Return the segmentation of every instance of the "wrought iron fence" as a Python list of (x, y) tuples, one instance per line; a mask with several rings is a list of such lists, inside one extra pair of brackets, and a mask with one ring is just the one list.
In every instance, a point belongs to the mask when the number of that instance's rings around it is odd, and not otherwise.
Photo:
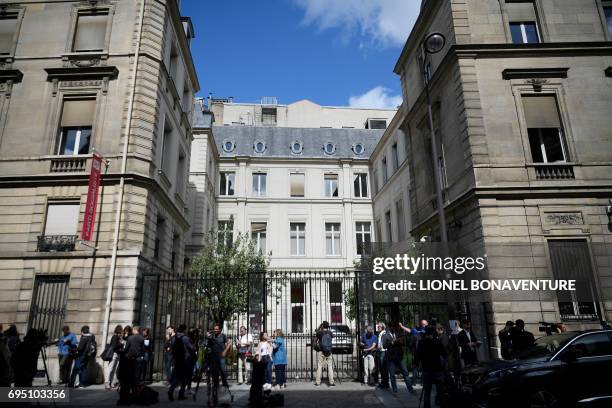
[(61, 329), (64, 322), (68, 293), (69, 275), (53, 275), (47, 276), (37, 275), (35, 280), (32, 299), (29, 316), (28, 328), (47, 330), (49, 338), (58, 338), (61, 334)]

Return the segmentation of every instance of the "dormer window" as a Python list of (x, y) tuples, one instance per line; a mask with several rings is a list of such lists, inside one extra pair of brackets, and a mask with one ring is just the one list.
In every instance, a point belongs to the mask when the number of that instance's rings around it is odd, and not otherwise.
[(255, 153), (261, 154), (264, 153), (267, 147), (264, 141), (256, 141), (254, 144), (254, 149)]
[(332, 155), (334, 154), (336, 150), (336, 146), (333, 143), (329, 142), (324, 145), (324, 152), (328, 155)]
[(302, 142), (298, 141), (294, 141), (291, 145), (291, 150), (293, 154), (301, 154), (303, 150), (303, 146)]
[(233, 141), (229, 140), (225, 140), (222, 145), (223, 149), (226, 153), (230, 153), (234, 151), (235, 149), (235, 144)]
[(361, 143), (356, 143), (358, 144), (354, 144), (352, 147), (353, 152), (357, 155), (362, 155), (365, 151), (364, 145)]

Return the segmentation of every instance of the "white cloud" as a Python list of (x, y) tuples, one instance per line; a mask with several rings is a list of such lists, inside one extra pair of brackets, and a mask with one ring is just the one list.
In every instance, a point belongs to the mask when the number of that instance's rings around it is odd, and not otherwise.
[(401, 105), (402, 101), (401, 95), (394, 95), (390, 94), (391, 90), (382, 86), (378, 86), (361, 95), (353, 96), (349, 97), (349, 106), (359, 108), (371, 108), (390, 109), (394, 109)]
[(294, 0), (295, 3), (305, 10), (304, 23), (317, 25), (323, 30), (334, 27), (339, 27), (344, 30), (345, 35), (349, 36), (357, 33), (376, 45), (391, 46), (400, 46), (404, 44), (419, 14), (421, 1), (417, 0)]

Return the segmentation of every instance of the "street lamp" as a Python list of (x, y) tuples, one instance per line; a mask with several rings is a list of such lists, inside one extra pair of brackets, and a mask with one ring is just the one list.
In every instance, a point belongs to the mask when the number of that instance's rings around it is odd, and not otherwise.
[(419, 59), (421, 63), (421, 70), (424, 80), (428, 110), (428, 114), (431, 142), (431, 150), (432, 166), (434, 170), (434, 181), (438, 214), (438, 218), (441, 242), (444, 244), (448, 243), (448, 234), (444, 210), (443, 187), (441, 183), (441, 174), (438, 159), (438, 148), (433, 121), (432, 106), (429, 89), (430, 75), (430, 70), (427, 69), (427, 54), (435, 54), (441, 51), (445, 47), (446, 40), (443, 34), (435, 32), (428, 35), (422, 43), (422, 54)]

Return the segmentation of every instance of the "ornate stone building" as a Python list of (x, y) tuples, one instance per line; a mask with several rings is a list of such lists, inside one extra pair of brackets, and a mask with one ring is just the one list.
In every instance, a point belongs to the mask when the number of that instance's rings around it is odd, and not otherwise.
[[(0, 322), (16, 323), (20, 332), (32, 327), (48, 329), (50, 338), (57, 338), (66, 323), (76, 332), (87, 323), (103, 345), (108, 326), (131, 323), (151, 325), (147, 300), (148, 276), (182, 272), (184, 236), (189, 226), (186, 195), (192, 133), (191, 120), (194, 93), (199, 89), (189, 46), (194, 35), (190, 20), (180, 15), (177, 0), (93, 1), (24, 1), (0, 3)], [(89, 173), (94, 152), (105, 159), (92, 241), (84, 242), (79, 239), (87, 198)]]
[[(612, 222), (605, 209), (612, 197), (612, 126), (609, 108), (612, 104), (611, 2), (579, 0), (572, 1), (447, 0), (424, 2), (420, 15), (395, 66), (395, 72), (401, 77), (404, 99), (397, 128), (406, 136), (410, 177), (410, 223), (412, 237), (439, 236), (432, 166), (440, 166), (444, 197), (444, 206), (451, 240), (465, 247), (488, 255), (488, 273), (491, 278), (578, 278), (579, 290), (570, 296), (548, 292), (514, 293), (511, 297), (495, 296), (470, 306), (480, 332), (488, 342), (483, 354), (495, 354), (496, 334), (506, 320), (523, 318), (536, 333), (538, 321), (564, 321), (574, 328), (598, 327), (599, 320), (612, 320)], [(419, 61), (423, 39), (431, 32), (441, 32), (446, 38), (446, 45), (440, 53), (426, 56), (425, 65), (433, 102), (434, 123), (441, 148), (437, 160), (432, 164), (424, 81)], [(373, 198), (376, 209), (383, 192)]]

